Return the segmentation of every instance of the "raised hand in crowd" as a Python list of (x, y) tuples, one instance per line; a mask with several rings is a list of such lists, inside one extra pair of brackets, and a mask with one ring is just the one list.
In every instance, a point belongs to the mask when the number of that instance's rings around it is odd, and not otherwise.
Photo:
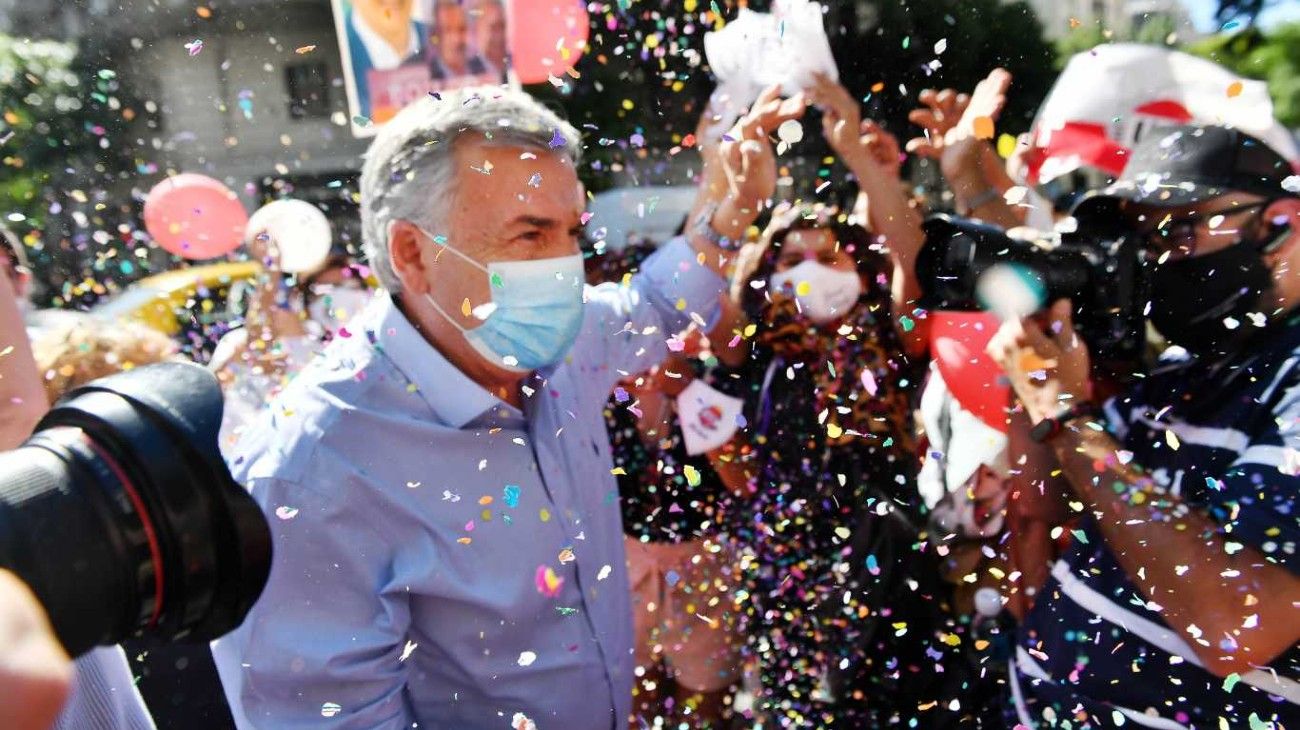
[(823, 133), (828, 143), (857, 180), (861, 194), (866, 196), (867, 226), (885, 246), (894, 268), (891, 286), (894, 319), (908, 355), (915, 356), (924, 352), (928, 341), (928, 331), (923, 320), (915, 320), (911, 313), (921, 292), (915, 273), (915, 259), (924, 241), (920, 215), (911, 205), (899, 180), (900, 162), (897, 141), (875, 121), (862, 120), (857, 101), (842, 85), (826, 76), (818, 75), (813, 89), (808, 93), (810, 102), (820, 108), (823, 114)]
[(724, 137), (718, 151), (728, 182), (728, 195), (715, 214), (714, 223), (719, 233), (737, 239), (756, 218), (774, 194), (777, 180), (776, 153), (769, 138), (784, 121), (801, 118), (806, 109), (806, 98), (801, 94), (785, 99), (780, 97), (780, 87), (774, 85), (764, 90), (749, 110)]
[(922, 91), (918, 98), (922, 106), (909, 114), (909, 119), (924, 130), (924, 136), (908, 140), (907, 150), (911, 153), (938, 160), (943, 175), (955, 197), (959, 213), (978, 217), (1005, 228), (1010, 228), (1023, 224), (1023, 216), (1005, 202), (1004, 193), (1014, 185), (990, 141), (994, 135), (994, 126), (1003, 108), (1012, 77), (1005, 69), (997, 68), (978, 84), (970, 96), (951, 89)]

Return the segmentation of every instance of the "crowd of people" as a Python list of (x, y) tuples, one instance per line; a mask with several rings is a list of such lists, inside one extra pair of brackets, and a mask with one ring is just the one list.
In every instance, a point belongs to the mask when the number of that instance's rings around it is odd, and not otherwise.
[[(1292, 163), (1249, 134), (1205, 120), (1148, 130), (1124, 170), (1067, 210), (1025, 182), (1027, 140), (1004, 162), (984, 127), (997, 118), (1012, 79), (999, 68), (969, 94), (925, 91), (912, 118), (924, 133), (902, 146), (829, 76), (791, 97), (772, 86), (732, 125), (711, 105), (695, 137), (703, 160), (696, 201), (675, 239), (584, 259), (580, 132), (520, 91), (485, 86), (418, 100), (381, 128), (367, 155), (359, 195), (368, 264), (334, 256), (314, 275), (279, 273), (276, 240), (249, 230), (247, 254), (265, 264), (241, 328), (226, 335), (211, 362), (228, 396), (220, 447), (236, 479), (250, 490), (270, 521), (275, 550), (269, 583), (244, 623), (210, 648), (234, 722), (239, 728), (811, 728), (1300, 728), (1300, 659), (1297, 476), (1300, 472), (1300, 278), (1300, 189)], [(901, 180), (904, 151), (937, 161), (959, 212), (1021, 237), (1105, 226), (1135, 241), (1148, 290), (1146, 348), (1159, 358), (1112, 367), (1073, 323), (1087, 314), (1066, 298), (990, 320), (986, 353), (1010, 393), (996, 429), (974, 417), (930, 348), (937, 317), (922, 304), (926, 205)], [(178, 356), (168, 338), (133, 324), (109, 330), (75, 318), (28, 340), (21, 331), (22, 245), (10, 239), (0, 291), (5, 449), (16, 446), (59, 395), (96, 376)], [(120, 647), (78, 658), (58, 727), (152, 727)], [(848, 179), (838, 192), (853, 205), (773, 200), (779, 179), (774, 130), (813, 111)], [(48, 721), (59, 702), (29, 704)]]

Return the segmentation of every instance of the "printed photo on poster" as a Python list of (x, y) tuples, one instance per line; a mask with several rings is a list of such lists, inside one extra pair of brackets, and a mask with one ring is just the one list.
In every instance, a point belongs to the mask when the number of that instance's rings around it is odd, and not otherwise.
[(507, 76), (507, 24), (505, 0), (331, 0), (342, 57), (353, 131), (356, 136), (369, 136), (406, 105), (426, 94), (472, 85), (505, 83)]

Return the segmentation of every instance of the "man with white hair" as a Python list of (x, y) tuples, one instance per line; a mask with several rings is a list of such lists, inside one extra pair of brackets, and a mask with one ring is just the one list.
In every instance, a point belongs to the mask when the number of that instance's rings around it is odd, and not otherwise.
[(775, 165), (763, 129), (774, 129), (791, 105), (774, 100), (740, 127), (731, 190), (706, 206), (693, 235), (667, 243), (628, 284), (584, 289), (579, 239), (585, 200), (575, 169), (581, 148), (577, 131), (522, 92), (483, 87), (422, 99), (385, 124), (368, 152), (361, 183), (362, 223), (372, 265), (391, 297), (379, 295), (287, 389), (245, 436), (231, 468), (272, 518), (276, 554), (268, 586), (242, 627), (213, 646), (227, 695), (240, 728), (613, 728), (627, 723), (633, 670), (631, 616), (617, 495), (602, 410), (615, 381), (661, 361), (666, 339), (695, 320), (708, 328), (717, 321), (725, 247), (744, 230), (775, 182)]

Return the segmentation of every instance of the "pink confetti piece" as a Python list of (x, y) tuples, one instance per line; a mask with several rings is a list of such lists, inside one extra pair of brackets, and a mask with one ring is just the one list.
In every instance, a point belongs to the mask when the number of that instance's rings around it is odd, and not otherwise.
[(861, 374), (861, 381), (868, 394), (873, 397), (877, 395), (878, 389), (878, 385), (871, 370), (863, 370)]
[(550, 598), (554, 598), (559, 595), (564, 582), (563, 578), (557, 575), (551, 567), (544, 565), (539, 565), (535, 575), (535, 582), (538, 592)]

